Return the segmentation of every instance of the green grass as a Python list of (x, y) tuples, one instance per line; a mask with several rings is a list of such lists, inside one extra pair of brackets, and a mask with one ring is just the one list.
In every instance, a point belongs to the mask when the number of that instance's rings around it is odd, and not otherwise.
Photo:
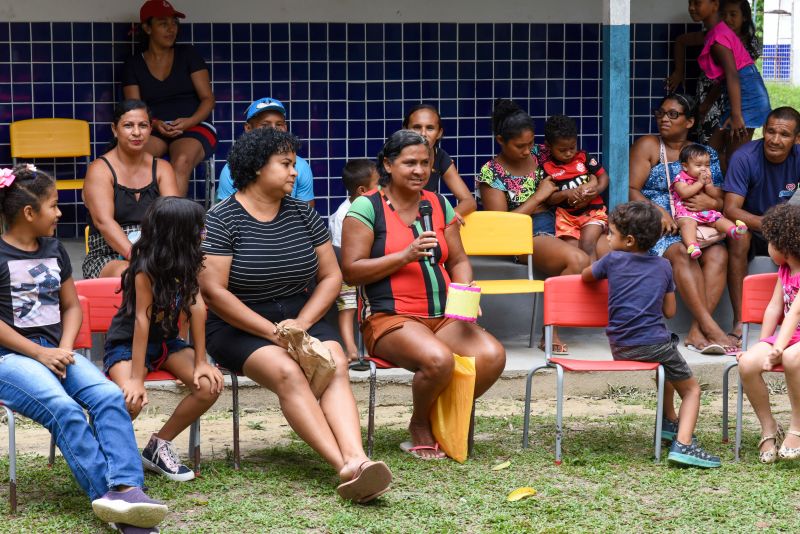
[(800, 87), (797, 87), (790, 84), (767, 82), (766, 85), (770, 98), (772, 109), (783, 106), (790, 106), (800, 111)]
[[(245, 457), (242, 471), (234, 471), (224, 459), (203, 464), (202, 477), (184, 485), (147, 475), (151, 494), (170, 503), (171, 512), (163, 527), (168, 532), (459, 532), (579, 532), (688, 531), (693, 532), (800, 531), (800, 479), (797, 466), (787, 462), (765, 467), (757, 463), (755, 423), (747, 421), (743, 462), (733, 463), (729, 446), (719, 444), (719, 413), (707, 413), (701, 420), (698, 434), (701, 443), (724, 458), (722, 469), (705, 471), (675, 468), (652, 462), (652, 418), (628, 415), (567, 419), (564, 431), (564, 464), (553, 465), (553, 418), (532, 418), (532, 447), (524, 452), (520, 447), (521, 418), (480, 418), (475, 457), (462, 466), (452, 461), (418, 461), (400, 452), (396, 445), (406, 437), (404, 431), (381, 428), (377, 430), (376, 457), (387, 461), (395, 476), (394, 490), (370, 507), (341, 502), (335, 494), (336, 477), (311, 449), (295, 440), (290, 445), (263, 450)], [(20, 462), (20, 511), (16, 517), (8, 517), (6, 499), (0, 505), (0, 532), (104, 532), (103, 527), (93, 516), (87, 503), (72, 479), (62, 459), (50, 471), (43, 457), (24, 455)], [(538, 495), (518, 502), (506, 503), (506, 494), (521, 485), (535, 488)], [(512, 467), (495, 473), (490, 467), (508, 459)], [(0, 462), (3, 483), (7, 483), (7, 460)], [(3, 486), (0, 499), (8, 498)]]
[[(800, 110), (800, 87), (785, 83), (765, 82), (766, 87), (770, 97), (770, 102), (772, 109), (784, 106), (790, 106), (797, 110)], [(762, 128), (757, 128), (754, 132), (753, 139), (759, 139), (763, 137)]]

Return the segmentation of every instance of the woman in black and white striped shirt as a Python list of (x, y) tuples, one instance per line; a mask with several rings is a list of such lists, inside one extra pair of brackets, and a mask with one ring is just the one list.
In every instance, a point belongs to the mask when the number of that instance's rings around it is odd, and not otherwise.
[[(342, 497), (360, 503), (369, 501), (388, 491), (392, 476), (384, 462), (371, 462), (363, 451), (358, 413), (349, 382), (347, 359), (337, 340), (336, 330), (322, 319), (338, 295), (342, 280), (326, 226), (314, 209), (304, 202), (289, 196), (296, 178), (295, 162), (298, 140), (290, 134), (273, 129), (256, 129), (243, 135), (232, 148), (228, 161), (237, 193), (218, 204), (207, 213), (207, 233), (203, 247), (206, 267), (201, 276), (201, 290), (210, 310), (206, 332), (208, 352), (225, 367), (243, 374), (278, 394), (284, 415), (295, 432), (337, 470), (342, 481), (337, 490)], [(285, 340), (277, 335), (277, 326), (298, 326), (325, 343), (336, 362), (336, 374), (319, 399), (315, 398), (301, 368), (288, 354)]]

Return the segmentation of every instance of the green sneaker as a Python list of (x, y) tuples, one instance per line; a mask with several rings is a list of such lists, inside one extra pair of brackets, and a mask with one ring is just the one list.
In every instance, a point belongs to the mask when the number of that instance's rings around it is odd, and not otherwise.
[(676, 440), (672, 442), (668, 456), (668, 461), (684, 466), (706, 468), (720, 468), (721, 462), (719, 457), (711, 455), (705, 451), (695, 442), (689, 445), (685, 445)]

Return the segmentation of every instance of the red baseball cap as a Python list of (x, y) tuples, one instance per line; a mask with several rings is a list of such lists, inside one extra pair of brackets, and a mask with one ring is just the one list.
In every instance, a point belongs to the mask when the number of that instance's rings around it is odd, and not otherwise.
[(157, 17), (167, 17), (186, 18), (185, 14), (178, 11), (166, 0), (147, 0), (140, 9), (140, 22), (143, 23), (147, 22), (150, 18)]

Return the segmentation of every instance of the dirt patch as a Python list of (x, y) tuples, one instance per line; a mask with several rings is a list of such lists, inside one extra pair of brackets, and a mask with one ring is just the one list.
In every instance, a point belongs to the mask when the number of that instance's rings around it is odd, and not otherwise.
[[(291, 431), (282, 414), (275, 404), (260, 408), (254, 407), (251, 403), (243, 404), (240, 420), (240, 442), (242, 453), (283, 445), (298, 439)], [(204, 458), (227, 458), (232, 452), (232, 413), (224, 409), (225, 403), (219, 401), (216, 406), (223, 409), (207, 413), (201, 420), (201, 438), (202, 454)], [(627, 404), (608, 398), (566, 397), (564, 403), (564, 417), (569, 418), (584, 418), (631, 414), (635, 415), (652, 414), (654, 408), (638, 404)], [(19, 418), (16, 430), (17, 450), (21, 453), (47, 454), (50, 435), (44, 428), (23, 418)], [(151, 435), (165, 423), (170, 402), (144, 410), (134, 424), (137, 441), (140, 448), (145, 446)], [(376, 426), (380, 428), (405, 428), (411, 413), (410, 395), (402, 401), (410, 404), (378, 405), (376, 412)], [(509, 417), (523, 415), (523, 403), (519, 400), (507, 398), (480, 399), (476, 408), (478, 416)], [(555, 416), (555, 400), (535, 400), (531, 407), (532, 415)], [(782, 422), (789, 411), (788, 395), (772, 395), (773, 410)], [(721, 414), (721, 398), (716, 394), (708, 404), (701, 405), (701, 414)], [(187, 454), (189, 431), (184, 431), (175, 441), (181, 454)], [(745, 404), (745, 419), (748, 426), (756, 425), (750, 407)], [(734, 424), (735, 397), (731, 396), (730, 425)], [(4, 416), (0, 421), (0, 435), (6, 436), (7, 423)], [(0, 439), (0, 454), (6, 454), (7, 439)], [(365, 408), (361, 414), (362, 425), (366, 426), (367, 417)], [(491, 440), (492, 436), (478, 435), (477, 440)], [(394, 399), (381, 396), (380, 403)], [(359, 402), (359, 407), (366, 407), (366, 402)]]

